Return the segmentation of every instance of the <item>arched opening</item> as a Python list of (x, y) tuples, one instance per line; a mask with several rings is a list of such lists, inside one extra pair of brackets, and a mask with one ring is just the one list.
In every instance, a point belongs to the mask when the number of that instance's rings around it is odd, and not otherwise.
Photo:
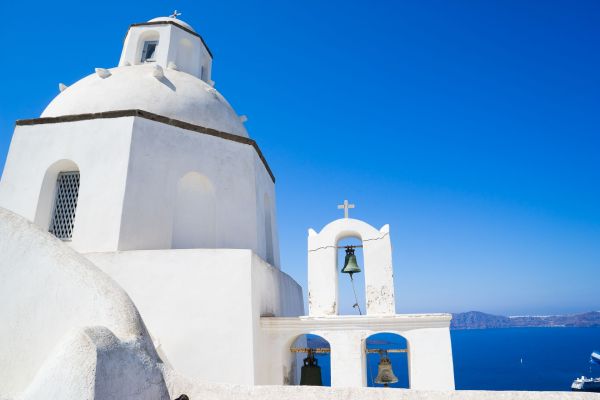
[[(388, 386), (394, 388), (409, 388), (408, 354), (408, 343), (406, 339), (399, 334), (383, 332), (371, 335), (366, 339), (367, 365), (366, 371), (367, 387), (381, 387)], [(390, 367), (393, 375), (388, 374)], [(396, 382), (391, 382), (396, 379)]]
[(273, 233), (272, 214), (272, 203), (269, 196), (265, 193), (263, 202), (264, 206), (264, 221), (265, 243), (265, 252), (266, 260), (269, 264), (274, 265)]
[(195, 69), (198, 64), (197, 52), (194, 51), (194, 44), (189, 38), (185, 37), (179, 40), (177, 49), (175, 62), (178, 67), (186, 71), (191, 71)]
[(174, 204), (174, 210), (172, 236), (172, 249), (193, 248), (214, 248), (216, 240), (216, 207), (214, 187), (208, 178), (198, 172), (189, 172), (179, 179), (176, 190), (176, 200)]
[(331, 386), (331, 358), (330, 354), (331, 348), (329, 342), (321, 336), (313, 334), (302, 334), (295, 339), (290, 349), (292, 353), (291, 358), (290, 375), (286, 381), (292, 385), (304, 385)]
[(149, 30), (144, 32), (139, 36), (136, 54), (136, 64), (151, 62), (155, 62), (157, 57), (159, 48), (158, 49), (160, 35), (158, 31)]
[[(364, 261), (362, 245), (360, 238), (354, 237), (344, 237), (337, 242), (337, 257), (338, 285), (338, 315), (366, 315), (365, 289), (364, 268)], [(348, 273), (349, 269), (351, 272), (354, 264), (346, 266), (347, 255), (353, 252), (357, 265), (361, 272)]]
[(78, 165), (70, 160), (63, 159), (55, 162), (48, 167), (43, 179), (38, 198), (38, 203), (34, 222), (43, 229), (46, 229), (62, 240), (71, 240), (75, 224), (75, 220), (77, 205), (79, 199), (80, 173)]

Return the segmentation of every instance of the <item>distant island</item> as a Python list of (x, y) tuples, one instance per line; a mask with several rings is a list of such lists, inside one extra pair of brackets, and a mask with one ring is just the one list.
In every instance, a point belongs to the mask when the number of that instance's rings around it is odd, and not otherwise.
[(600, 327), (600, 312), (596, 311), (577, 314), (540, 316), (501, 316), (489, 314), (477, 311), (471, 311), (463, 313), (454, 313), (450, 328), (453, 329), (477, 329), (500, 328), (531, 327)]

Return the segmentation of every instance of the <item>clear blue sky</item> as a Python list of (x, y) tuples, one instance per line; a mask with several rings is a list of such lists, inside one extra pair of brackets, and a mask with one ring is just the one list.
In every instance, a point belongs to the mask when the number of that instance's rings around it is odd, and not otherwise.
[[(357, 205), (352, 215), (378, 227), (389, 222), (394, 249), (397, 309), (402, 312), (482, 310), (502, 314), (555, 313), (600, 310), (600, 2), (596, 1), (265, 1), (155, 1), (131, 2), (107, 0), (99, 2), (2, 2), (0, 32), (3, 42), (0, 69), (3, 89), (0, 98), (0, 166), (4, 163), (15, 119), (37, 117), (57, 92), (58, 81), (70, 84), (99, 67), (116, 66), (127, 26), (180, 9), (184, 20), (202, 34), (215, 56), (213, 74), (216, 85), (239, 113), (249, 115), (248, 128), (261, 147), (277, 177), (277, 205), (283, 269), (306, 286), (306, 229), (318, 229), (341, 214), (335, 206), (346, 197)], [(352, 303), (345, 288), (343, 308)]]

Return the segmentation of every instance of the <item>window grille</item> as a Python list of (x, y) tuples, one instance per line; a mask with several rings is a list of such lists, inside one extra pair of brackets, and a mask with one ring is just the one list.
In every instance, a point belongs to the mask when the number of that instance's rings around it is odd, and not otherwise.
[(80, 182), (80, 175), (79, 171), (72, 171), (68, 172), (63, 172), (59, 173), (57, 180), (55, 201), (53, 215), (49, 231), (54, 234), (57, 238), (64, 240), (68, 240), (72, 238), (72, 233), (74, 225), (74, 221), (78, 198), (78, 194)]

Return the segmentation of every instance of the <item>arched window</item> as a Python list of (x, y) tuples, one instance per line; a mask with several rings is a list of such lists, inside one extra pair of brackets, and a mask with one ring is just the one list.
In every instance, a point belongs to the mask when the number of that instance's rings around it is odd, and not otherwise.
[(49, 231), (59, 238), (65, 240), (70, 240), (72, 236), (79, 191), (80, 179), (80, 175), (79, 171), (67, 171), (59, 173), (56, 185), (56, 194), (53, 214)]
[(264, 224), (265, 240), (266, 260), (269, 264), (274, 265), (273, 235), (272, 214), (272, 203), (268, 195), (266, 193), (264, 196)]
[(138, 50), (137, 63), (143, 63), (152, 62), (156, 61), (156, 58), (158, 50), (159, 40), (159, 33), (153, 30), (149, 30), (141, 34), (139, 39)]
[[(396, 382), (388, 383), (387, 386), (396, 388), (409, 388), (408, 359), (409, 355), (408, 350), (408, 341), (403, 337), (394, 333), (379, 333), (369, 336), (366, 340), (367, 362), (367, 387), (381, 387), (386, 386), (381, 380), (385, 382), (390, 375), (385, 373), (387, 368), (391, 368), (393, 375), (397, 380)], [(380, 378), (380, 382), (377, 381), (378, 374)]]
[(51, 165), (46, 171), (40, 192), (34, 222), (39, 226), (46, 229), (60, 239), (65, 240), (70, 240), (72, 239), (75, 222), (76, 211), (79, 197), (80, 175), (78, 166), (73, 162), (69, 160), (60, 160)]
[(214, 248), (216, 241), (216, 208), (214, 187), (208, 178), (201, 174), (196, 172), (189, 172), (178, 181), (176, 191), (176, 200), (174, 204), (174, 210), (172, 234), (172, 248)]
[[(288, 371), (290, 371), (290, 375), (285, 381), (291, 385), (318, 385), (319, 379), (322, 386), (331, 386), (331, 360), (330, 352), (331, 348), (329, 342), (322, 337), (314, 334), (304, 334), (297, 337), (294, 341), (291, 347), (292, 355), (292, 364)], [(313, 351), (309, 355), (308, 348)]]

